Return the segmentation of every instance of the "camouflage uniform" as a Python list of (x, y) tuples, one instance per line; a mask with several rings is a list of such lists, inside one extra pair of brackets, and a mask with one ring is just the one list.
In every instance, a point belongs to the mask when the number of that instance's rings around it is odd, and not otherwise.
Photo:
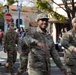
[[(54, 43), (52, 38), (50, 34), (47, 33), (49, 32), (44, 32), (38, 27), (33, 27), (35, 28), (31, 27), (29, 28), (25, 30), (26, 35), (23, 39), (21, 44), (24, 49), (21, 49), (25, 51), (21, 53), (23, 54), (21, 55), (24, 60), (22, 61), (26, 61), (26, 62), (23, 62), (21, 61), (22, 64), (19, 71), (17, 74), (17, 75), (21, 75), (22, 73), (21, 74), (20, 70), (23, 71), (24, 71), (24, 68), (26, 72), (26, 68), (29, 68), (28, 69), (28, 74), (31, 75), (50, 75), (50, 53), (51, 55), (59, 68), (62, 69), (63, 69), (63, 67), (57, 52), (55, 49)], [(47, 15), (39, 14), (37, 20), (38, 22), (38, 18), (40, 21), (40, 19), (44, 19), (44, 22), (47, 28), (48, 24), (48, 20)], [(42, 47), (37, 46), (37, 42), (41, 42), (43, 45), (43, 43), (48, 47), (46, 49), (40, 48)], [(28, 62), (28, 67), (25, 66), (27, 66), (27, 60)]]
[(18, 70), (17, 75), (21, 75), (25, 72), (27, 71), (27, 67), (28, 59), (28, 54), (29, 50), (25, 43), (24, 44), (24, 40), (23, 38), (21, 42), (22, 52), (20, 56), (20, 66)]
[(67, 75), (76, 75), (76, 54), (73, 50), (76, 46), (76, 32), (72, 29), (68, 31), (62, 38), (61, 43), (65, 49), (64, 58), (65, 63), (67, 71)]
[[(8, 30), (5, 35), (4, 38), (4, 50), (6, 50), (7, 54), (7, 62), (5, 66), (7, 68), (11, 71), (9, 72), (13, 72), (14, 71), (13, 66), (13, 65), (16, 61), (17, 55), (17, 49), (16, 45), (18, 42), (18, 34), (13, 30)], [(8, 64), (8, 65), (7, 66), (7, 64)]]
[(20, 56), (20, 66), (18, 70), (17, 75), (22, 75), (26, 70), (27, 72), (27, 68), (28, 58), (28, 54), (29, 50), (26, 46), (25, 43), (22, 47), (22, 52)]
[[(55, 51), (55, 46), (53, 40), (53, 39), (50, 34), (49, 35), (47, 31), (46, 33), (42, 31), (39, 27), (35, 27), (32, 29), (33, 28), (27, 29), (26, 35), (27, 34), (24, 38), (24, 41), (29, 48), (30, 52), (29, 50), (28, 59), (28, 74), (31, 75), (50, 75), (50, 67), (51, 69), (50, 64), (50, 54), (51, 56), (52, 57), (54, 61), (61, 70), (63, 67), (58, 54), (57, 51), (56, 49)], [(47, 45), (47, 50), (45, 50), (42, 48), (36, 45), (37, 42), (40, 42), (45, 43), (46, 47)]]

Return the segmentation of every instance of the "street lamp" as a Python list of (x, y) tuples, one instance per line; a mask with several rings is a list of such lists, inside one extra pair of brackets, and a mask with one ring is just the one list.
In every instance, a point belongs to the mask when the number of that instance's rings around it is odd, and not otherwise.
[(18, 29), (20, 26), (20, 11), (22, 7), (22, 3), (20, 2), (17, 3), (17, 4), (18, 16)]

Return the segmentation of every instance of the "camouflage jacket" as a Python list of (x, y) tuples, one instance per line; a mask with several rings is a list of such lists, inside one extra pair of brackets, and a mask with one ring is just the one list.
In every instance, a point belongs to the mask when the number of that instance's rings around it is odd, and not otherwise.
[(61, 44), (67, 49), (71, 52), (72, 52), (72, 51), (76, 46), (76, 33), (73, 29), (69, 31), (62, 37)]
[[(61, 44), (65, 49), (65, 62), (70, 64), (73, 65), (71, 64), (76, 64), (76, 54), (73, 50), (76, 46), (76, 32), (72, 29), (70, 30), (66, 33), (65, 34), (62, 38), (61, 43)], [(75, 62), (74, 63), (74, 61), (75, 61)]]
[(18, 34), (13, 30), (14, 31), (8, 30), (5, 35), (4, 38), (4, 49), (7, 50), (15, 50), (16, 48), (16, 44), (18, 44)]
[[(30, 56), (28, 57), (32, 57), (36, 55), (36, 57), (39, 56), (38, 58), (40, 58), (39, 61), (41, 58), (41, 61), (45, 59), (44, 58), (46, 55), (46, 59), (50, 59), (50, 54), (51, 56), (59, 68), (62, 69), (63, 67), (58, 54), (57, 49), (56, 51), (55, 47), (52, 36), (46, 31), (47, 32), (43, 32), (39, 27), (33, 27), (35, 28), (30, 28), (26, 29), (26, 35), (23, 39), (23, 43), (27, 43), (26, 44), (30, 49), (30, 53), (33, 52), (35, 52)], [(48, 51), (44, 50), (36, 45), (37, 42), (41, 42), (45, 44), (47, 46), (47, 50)], [(30, 59), (29, 61), (32, 63), (29, 64), (35, 67), (39, 65), (40, 64), (38, 64), (34, 66), (35, 62), (35, 60), (34, 62), (35, 59), (34, 57), (33, 60)], [(33, 61), (34, 61), (33, 63), (32, 61)], [(38, 59), (36, 59), (36, 60), (37, 60)], [(45, 62), (44, 61), (44, 63), (45, 63)]]

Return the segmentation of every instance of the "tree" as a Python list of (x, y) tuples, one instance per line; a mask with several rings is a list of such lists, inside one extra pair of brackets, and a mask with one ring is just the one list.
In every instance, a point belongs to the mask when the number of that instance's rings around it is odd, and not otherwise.
[(18, 2), (18, 0), (7, 0), (7, 4), (5, 6), (8, 10), (9, 13), (9, 6), (15, 3), (16, 2)]
[[(71, 26), (71, 21), (75, 16), (76, 8), (76, 4), (75, 6), (74, 0), (62, 0), (64, 7), (65, 8), (61, 8), (67, 13), (68, 19), (69, 24), (70, 22), (70, 28)], [(54, 0), (52, 0), (53, 2), (57, 4)], [(69, 5), (70, 5), (70, 6), (69, 7)]]
[[(43, 10), (50, 13), (52, 16), (52, 17), (56, 19), (60, 22), (63, 22), (67, 19), (65, 17), (61, 15), (54, 11), (53, 10), (53, 9), (47, 0), (36, 0), (36, 5), (38, 9)], [(64, 10), (67, 14), (68, 18), (68, 22), (70, 23), (70, 28), (71, 26), (71, 22), (72, 18), (74, 18), (75, 17), (76, 7), (74, 3), (74, 0), (61, 0), (63, 3), (64, 7), (59, 6), (59, 4), (57, 4), (54, 0), (50, 0)], [(69, 7), (69, 4), (70, 4), (71, 7)], [(69, 3), (68, 3), (68, 2), (69, 2)]]
[(3, 6), (4, 5), (0, 4), (0, 19), (4, 17)]
[(45, 11), (43, 12), (47, 11), (46, 12), (50, 13), (52, 17), (56, 19), (60, 22), (62, 22), (66, 20), (67, 19), (63, 16), (54, 11), (53, 10), (53, 9), (49, 3), (50, 2), (48, 2), (45, 0), (37, 0), (36, 5), (38, 9), (43, 10)]
[(7, 4), (8, 6), (14, 4), (16, 2), (18, 2), (18, 0), (7, 0)]
[[(35, 3), (35, 4), (39, 11), (40, 10), (45, 12), (46, 10), (46, 12), (51, 14), (52, 17), (56, 19), (61, 23), (66, 21), (67, 20), (66, 17), (62, 15), (61, 15), (55, 11), (53, 9), (49, 1), (51, 1), (57, 5), (61, 8), (66, 12), (68, 17), (67, 18), (68, 18), (68, 22), (70, 25), (71, 28), (71, 22), (72, 18), (74, 18), (75, 17), (76, 7), (74, 3), (74, 0), (61, 0), (63, 3), (64, 7), (62, 7), (58, 4), (54, 1), (56, 0), (25, 0), (29, 2)], [(18, 1), (19, 0), (7, 0), (8, 4), (9, 5), (10, 5)], [(69, 3), (70, 5), (72, 7), (69, 7)]]
[(4, 8), (2, 4), (0, 4), (0, 29), (4, 30), (4, 9), (3, 11)]
[(48, 1), (51, 1), (49, 0), (45, 1), (47, 0), (27, 0), (30, 2), (35, 3), (35, 4), (38, 9), (38, 10), (43, 11), (45, 12), (46, 10), (46, 12), (51, 14), (52, 17), (56, 19), (60, 22), (62, 22), (66, 21), (66, 17), (63, 16), (54, 11), (53, 10), (53, 9), (49, 3)]

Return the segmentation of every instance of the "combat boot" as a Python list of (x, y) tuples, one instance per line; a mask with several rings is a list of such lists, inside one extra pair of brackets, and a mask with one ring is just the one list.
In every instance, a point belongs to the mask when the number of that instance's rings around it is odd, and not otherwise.
[(7, 72), (9, 72), (9, 63), (7, 63), (4, 65)]
[(16, 75), (13, 73), (11, 73), (11, 75)]
[(14, 70), (10, 70), (11, 75), (15, 75), (14, 72)]
[(4, 75), (1, 73), (0, 71), (0, 75)]
[(22, 75), (22, 73), (18, 72), (17, 75)]

